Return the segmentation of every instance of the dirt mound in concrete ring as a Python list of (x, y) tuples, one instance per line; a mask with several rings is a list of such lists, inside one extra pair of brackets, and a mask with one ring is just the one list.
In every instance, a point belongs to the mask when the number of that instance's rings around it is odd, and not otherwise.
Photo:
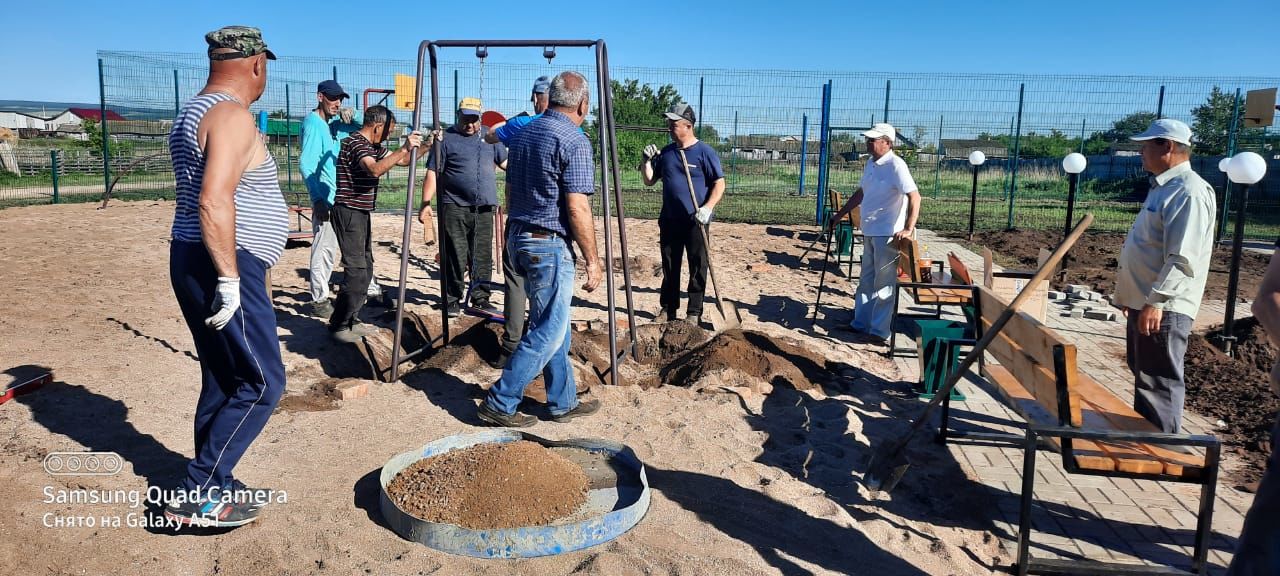
[(387, 486), (387, 494), (401, 510), (425, 521), (455, 524), (472, 529), (493, 529), (545, 525), (574, 513), (585, 503), (589, 480), (581, 468), (563, 456), (534, 442), (519, 441), (504, 443), (480, 444), (418, 461), (401, 471)]
[(662, 369), (660, 375), (662, 384), (697, 388), (745, 386), (762, 393), (768, 393), (775, 385), (784, 384), (799, 390), (806, 390), (818, 387), (828, 378), (834, 369), (819, 355), (805, 349), (798, 344), (753, 331), (729, 330), (716, 336), (701, 346), (682, 356)]
[[(1226, 424), (1226, 428), (1213, 431), (1223, 441), (1225, 450), (1236, 454), (1244, 464), (1243, 468), (1227, 476), (1233, 483), (1251, 488), (1261, 477), (1272, 449), (1270, 435), (1280, 403), (1269, 387), (1269, 373), (1277, 351), (1266, 339), (1266, 334), (1253, 318), (1249, 318), (1233, 325), (1241, 357), (1232, 358), (1212, 344), (1210, 338), (1197, 334), (1191, 335), (1185, 359), (1186, 399), (1188, 409), (1203, 415), (1212, 421), (1221, 420)], [(1219, 326), (1211, 335), (1221, 331)]]

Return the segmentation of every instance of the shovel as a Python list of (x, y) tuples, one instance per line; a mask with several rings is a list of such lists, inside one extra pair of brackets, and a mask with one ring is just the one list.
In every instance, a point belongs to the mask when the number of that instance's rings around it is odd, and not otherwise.
[(930, 417), (933, 410), (950, 394), (952, 389), (977, 360), (982, 357), (985, 350), (1017, 312), (1019, 307), (1032, 295), (1036, 286), (1050, 276), (1060, 261), (1093, 221), (1093, 214), (1087, 213), (1047, 260), (1039, 268), (1035, 274), (976, 344), (956, 369), (949, 374), (944, 385), (936, 391), (935, 396), (911, 424), (910, 428), (900, 436), (893, 439), (871, 455), (863, 479), (864, 485), (873, 492), (890, 491), (895, 487), (910, 466), (904, 454), (905, 449), (912, 437)]
[[(720, 294), (710, 254), (711, 247), (707, 227), (697, 222), (697, 227), (703, 239), (704, 256), (710, 276), (717, 307), (723, 319), (723, 323), (717, 331), (723, 331), (740, 327), (742, 319), (734, 303), (723, 299)], [(686, 177), (692, 204), (695, 208), (695, 215), (698, 204), (693, 189), (693, 185), (686, 157), (682, 149), (677, 148)]]

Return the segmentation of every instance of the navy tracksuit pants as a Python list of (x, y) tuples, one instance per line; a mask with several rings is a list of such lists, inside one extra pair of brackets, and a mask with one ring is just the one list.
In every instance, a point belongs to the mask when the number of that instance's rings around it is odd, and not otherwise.
[(217, 488), (231, 488), (232, 471), (249, 446), (262, 430), (285, 389), (285, 379), (274, 309), (265, 285), (266, 264), (240, 248), (236, 253), (240, 279), (241, 307), (222, 331), (205, 325), (205, 319), (213, 314), (213, 302), (216, 292), (217, 274), (204, 244), (173, 240), (171, 247), (170, 273), (172, 286), (185, 320), (193, 338), (202, 369), (202, 385), (194, 420), (195, 454), (180, 489), (205, 491)]

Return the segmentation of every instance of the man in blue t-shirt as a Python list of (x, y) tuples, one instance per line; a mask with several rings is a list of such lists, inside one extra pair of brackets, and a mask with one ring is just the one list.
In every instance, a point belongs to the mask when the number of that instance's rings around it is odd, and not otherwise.
[(658, 322), (675, 321), (680, 301), (679, 281), (682, 263), (681, 252), (686, 253), (689, 261), (690, 275), (688, 286), (689, 299), (684, 320), (696, 324), (700, 323), (707, 275), (707, 247), (697, 227), (709, 225), (714, 208), (722, 199), (725, 188), (724, 173), (717, 153), (711, 146), (698, 140), (694, 132), (696, 117), (693, 108), (685, 103), (676, 103), (664, 114), (673, 142), (660, 150), (652, 143), (644, 149), (644, 162), (641, 167), (645, 185), (650, 187), (661, 178), (663, 193), (663, 202), (658, 222), (659, 226), (663, 276), (660, 294), (661, 309)]
[(531, 101), (535, 112), (532, 116), (524, 112), (503, 122), (492, 126), (484, 138), (486, 142), (493, 144), (500, 143), (508, 146), (517, 133), (535, 119), (539, 118), (548, 107), (548, 92), (551, 80), (545, 75), (537, 78), (532, 88)]

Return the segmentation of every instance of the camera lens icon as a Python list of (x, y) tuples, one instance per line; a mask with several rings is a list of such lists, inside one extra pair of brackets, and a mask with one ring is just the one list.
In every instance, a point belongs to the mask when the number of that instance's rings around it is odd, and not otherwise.
[(43, 465), (46, 472), (51, 475), (62, 476), (98, 476), (113, 475), (119, 473), (123, 467), (123, 459), (116, 452), (54, 452), (48, 454), (43, 461)]

